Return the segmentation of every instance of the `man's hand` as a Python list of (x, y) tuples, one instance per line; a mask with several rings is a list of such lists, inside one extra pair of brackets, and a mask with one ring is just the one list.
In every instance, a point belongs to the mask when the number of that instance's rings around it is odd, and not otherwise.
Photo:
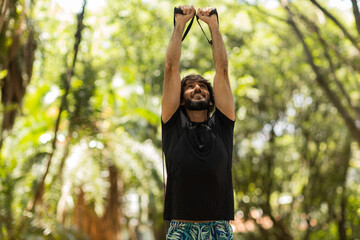
[(195, 10), (194, 6), (182, 6), (178, 7), (183, 11), (183, 14), (176, 14), (176, 23), (178, 23), (184, 25), (191, 19), (192, 19), (196, 11)]
[(213, 8), (209, 7), (205, 7), (207, 8), (198, 8), (197, 16), (203, 21), (209, 25), (209, 27), (216, 26), (218, 26), (218, 20), (216, 14), (214, 14), (210, 15), (210, 11), (211, 12)]

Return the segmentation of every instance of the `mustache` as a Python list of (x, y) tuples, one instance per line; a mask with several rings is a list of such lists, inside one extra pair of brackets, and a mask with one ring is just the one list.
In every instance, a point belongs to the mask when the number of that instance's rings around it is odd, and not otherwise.
[(201, 96), (205, 98), (206, 96), (203, 92), (199, 91), (195, 91), (197, 92), (194, 92), (189, 96), (193, 97), (197, 94), (201, 94)]

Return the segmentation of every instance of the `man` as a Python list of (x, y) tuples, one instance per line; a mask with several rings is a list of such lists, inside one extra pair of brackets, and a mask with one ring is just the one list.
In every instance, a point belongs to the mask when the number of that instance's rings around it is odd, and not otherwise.
[[(170, 221), (170, 227), (167, 233), (167, 239), (232, 239), (232, 229), (229, 222), (234, 216), (234, 207), (231, 168), (232, 164), (233, 132), (235, 117), (235, 108), (228, 76), (228, 64), (225, 46), (220, 31), (216, 14), (210, 15), (212, 8), (197, 9), (197, 16), (208, 25), (211, 33), (212, 41), (212, 50), (216, 73), (214, 78), (213, 89), (207, 80), (198, 75), (189, 75), (180, 81), (179, 65), (181, 53), (182, 36), (186, 23), (196, 14), (193, 6), (181, 6), (182, 14), (176, 14), (176, 24), (167, 51), (165, 63), (165, 69), (162, 104), (162, 110), (163, 150), (165, 154), (167, 174), (167, 182), (164, 212), (164, 219)], [(215, 107), (215, 111), (210, 118), (210, 113)]]

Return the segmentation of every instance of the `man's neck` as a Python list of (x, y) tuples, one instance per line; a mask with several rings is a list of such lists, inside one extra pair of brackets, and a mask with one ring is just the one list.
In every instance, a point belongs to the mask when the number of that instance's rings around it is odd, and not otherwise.
[(186, 109), (186, 113), (188, 117), (191, 122), (205, 122), (207, 119), (207, 110), (205, 110), (195, 111)]

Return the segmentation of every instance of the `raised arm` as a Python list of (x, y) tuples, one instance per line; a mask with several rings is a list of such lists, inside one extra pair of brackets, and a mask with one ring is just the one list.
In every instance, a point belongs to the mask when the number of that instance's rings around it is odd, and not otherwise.
[(180, 62), (181, 50), (182, 37), (186, 23), (194, 16), (195, 10), (193, 6), (179, 6), (183, 11), (184, 15), (180, 14), (176, 14), (176, 22), (172, 36), (168, 47), (166, 56), (165, 61), (165, 69), (163, 86), (162, 107), (162, 112), (161, 116), (163, 122), (167, 122), (176, 111), (180, 104), (180, 96), (181, 92), (180, 77), (179, 66)]
[(212, 49), (215, 68), (216, 71), (213, 84), (214, 92), (215, 106), (224, 114), (230, 119), (234, 121), (235, 119), (235, 106), (234, 101), (231, 90), (228, 73), (228, 61), (225, 46), (221, 35), (217, 18), (215, 14), (210, 15), (212, 8), (199, 8), (197, 14), (201, 20), (208, 24), (211, 33), (212, 41)]

